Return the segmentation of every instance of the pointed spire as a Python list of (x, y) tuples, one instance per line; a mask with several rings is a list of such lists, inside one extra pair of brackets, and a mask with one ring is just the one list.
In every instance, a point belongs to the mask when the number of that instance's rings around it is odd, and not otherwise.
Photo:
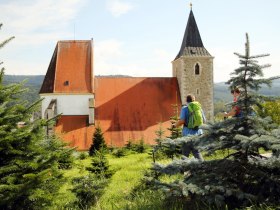
[(185, 31), (184, 36), (180, 50), (178, 54), (175, 59), (175, 60), (183, 55), (184, 53), (185, 48), (201, 48), (203, 49), (198, 49), (199, 51), (207, 51), (205, 53), (208, 55), (210, 55), (205, 48), (204, 49), (203, 43), (201, 39), (199, 31), (194, 17), (192, 9), (192, 3), (190, 3), (190, 8), (191, 8), (187, 24)]

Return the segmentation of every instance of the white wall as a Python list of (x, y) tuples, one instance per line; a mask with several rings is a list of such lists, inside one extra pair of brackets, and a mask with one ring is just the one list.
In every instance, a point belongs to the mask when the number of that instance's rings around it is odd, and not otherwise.
[(51, 95), (43, 94), (39, 96), (44, 99), (42, 102), (42, 116), (44, 119), (44, 115), (45, 111), (53, 98), (57, 100), (57, 114), (68, 115), (89, 115), (89, 98), (94, 98), (94, 94), (74, 95), (59, 95), (53, 94)]

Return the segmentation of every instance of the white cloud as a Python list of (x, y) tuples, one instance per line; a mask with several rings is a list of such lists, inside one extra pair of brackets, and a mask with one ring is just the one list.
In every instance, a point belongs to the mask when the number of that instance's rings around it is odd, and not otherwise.
[(105, 40), (95, 43), (94, 44), (94, 70), (96, 75), (105, 75), (118, 74), (118, 69), (122, 68), (118, 65), (113, 63), (119, 59), (123, 56), (122, 47), (123, 43), (119, 41), (114, 39), (109, 39), (111, 40)]
[(95, 55), (97, 59), (106, 59), (111, 60), (113, 56), (113, 58), (114, 58), (122, 56), (122, 47), (123, 43), (120, 41), (113, 39), (109, 39), (111, 40), (105, 40), (95, 43), (94, 44), (94, 50), (96, 54)]
[(120, 1), (122, 0), (108, 0), (107, 3), (107, 8), (111, 13), (114, 17), (118, 17), (128, 12), (134, 8), (134, 4), (133, 6), (131, 3)]
[[(216, 47), (212, 49), (210, 49), (211, 54), (214, 55), (214, 82), (224, 82), (230, 79), (230, 73), (231, 73), (240, 66), (238, 56), (234, 55), (234, 52), (241, 53), (239, 54), (244, 54), (244, 46), (240, 46), (235, 48), (240, 50), (237, 50), (233, 51), (232, 48), (221, 48), (223, 47), (218, 48)], [(278, 50), (271, 52), (271, 55), (269, 56), (257, 59), (259, 65), (268, 64), (269, 64), (273, 65), (269, 68), (267, 68), (263, 69), (264, 77), (265, 78), (267, 78), (273, 76), (279, 75), (277, 68), (278, 70), (280, 65), (280, 61), (277, 55), (279, 55), (279, 50)], [(255, 44), (257, 45), (251, 47), (251, 55), (258, 55), (263, 54), (267, 52), (267, 50), (263, 50), (263, 49), (267, 49), (268, 44), (259, 43), (261, 44)]]
[(111, 39), (113, 40), (108, 40), (97, 43), (94, 48), (94, 62), (95, 66), (94, 69), (95, 75), (118, 75), (116, 74), (127, 75), (137, 77), (170, 77), (172, 73), (172, 67), (170, 58), (173, 56), (166, 51), (162, 49), (156, 49), (151, 52), (153, 53), (139, 59), (138, 54), (134, 54), (131, 56), (125, 49), (125, 44), (122, 42)]
[[(48, 36), (57, 38), (57, 34), (64, 35), (68, 33), (57, 31), (67, 31), (66, 28), (75, 17), (81, 8), (83, 7), (87, 0), (66, 0), (68, 1), (60, 0), (23, 0), (19, 1), (17, 0), (13, 0), (6, 3), (0, 3), (1, 10), (0, 17), (1, 21), (5, 24), (5, 27), (9, 33), (14, 35), (19, 38), (21, 43), (32, 44), (32, 42), (37, 44), (41, 42), (45, 42), (49, 41), (45, 38)], [(54, 37), (53, 34), (56, 34)]]
[(214, 82), (224, 82), (230, 79), (230, 73), (235, 69), (238, 67), (238, 60), (237, 56), (233, 54), (232, 49), (222, 48), (216, 48), (218, 47), (209, 50), (214, 57), (213, 63), (214, 75)]
[(4, 65), (3, 65), (5, 68), (5, 74), (12, 75), (41, 75), (45, 74), (47, 70), (47, 66), (40, 62), (32, 61), (34, 62), (25, 62), (24, 60), (18, 59), (16, 63), (14, 60), (9, 59), (5, 59)]
[[(72, 31), (70, 31), (68, 27), (73, 21), (83, 7), (89, 0), (19, 0), (0, 1), (1, 12), (0, 15), (0, 19), (4, 26), (0, 34), (0, 40), (4, 40), (9, 37), (14, 36), (16, 37), (8, 46), (1, 50), (2, 55), (1, 60), (5, 61), (4, 65), (6, 69), (6, 74), (44, 74), (56, 43), (59, 40), (72, 38)], [(40, 55), (46, 55), (46, 52), (51, 52), (50, 57), (41, 58)], [(41, 63), (37, 60), (44, 61), (44, 63)]]

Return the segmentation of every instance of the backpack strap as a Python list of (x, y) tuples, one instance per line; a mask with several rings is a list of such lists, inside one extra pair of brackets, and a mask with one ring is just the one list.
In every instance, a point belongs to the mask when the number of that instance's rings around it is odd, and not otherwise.
[(184, 107), (188, 110), (185, 111), (185, 117), (184, 126), (187, 127), (188, 127), (189, 116), (189, 112), (188, 105), (187, 105)]

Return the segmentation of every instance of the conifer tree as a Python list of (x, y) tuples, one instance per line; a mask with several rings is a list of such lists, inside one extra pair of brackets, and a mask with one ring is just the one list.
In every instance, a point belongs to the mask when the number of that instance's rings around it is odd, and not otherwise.
[[(249, 37), (246, 33), (245, 55), (234, 53), (239, 57), (241, 67), (237, 68), (232, 74), (231, 78), (227, 82), (231, 88), (239, 87), (242, 91), (241, 97), (234, 105), (240, 106), (243, 113), (242, 117), (233, 117), (220, 122), (208, 124), (204, 126), (205, 132), (203, 136), (191, 136), (179, 138), (175, 142), (179, 144), (183, 142), (192, 141), (198, 149), (204, 151), (209, 155), (217, 154), (218, 152), (227, 150), (231, 152), (224, 157), (201, 161), (194, 159), (180, 160), (176, 160), (167, 165), (155, 164), (153, 170), (158, 174), (170, 174), (183, 173), (183, 178), (179, 179), (172, 183), (165, 183), (159, 180), (151, 180), (155, 185), (167, 192), (169, 196), (179, 198), (179, 200), (186, 209), (205, 209), (214, 208), (224, 209), (245, 208), (249, 206), (279, 206), (280, 194), (280, 131), (279, 127), (273, 124), (270, 117), (262, 118), (254, 113), (253, 106), (260, 106), (264, 101), (272, 98), (256, 94), (263, 84), (270, 86), (273, 80), (280, 77), (263, 78), (263, 69), (271, 65), (259, 65), (257, 59), (268, 55), (258, 55), (254, 56), (250, 55)], [(268, 158), (259, 153), (261, 148), (272, 152), (272, 156)], [(162, 144), (170, 144), (168, 140)]]
[(107, 146), (104, 139), (103, 135), (102, 130), (99, 124), (98, 124), (95, 129), (94, 135), (93, 136), (92, 143), (89, 150), (89, 155), (92, 156), (95, 154), (95, 151), (98, 151), (102, 149), (106, 149), (107, 147)]
[(157, 137), (155, 140), (155, 142), (158, 143), (156, 144), (160, 146), (162, 141), (164, 140), (164, 135), (165, 131), (163, 130), (162, 123), (159, 123), (159, 127), (158, 130), (155, 131), (155, 133)]
[(170, 136), (168, 138), (172, 139), (176, 139), (177, 138), (182, 137), (181, 128), (177, 127), (174, 127), (174, 125), (179, 119), (179, 115), (178, 104), (172, 104), (174, 115), (170, 117), (170, 121), (171, 125), (168, 129), (170, 132)]
[(93, 173), (98, 178), (110, 178), (114, 172), (109, 169), (109, 163), (105, 155), (105, 150), (103, 149), (99, 149), (101, 150), (95, 150), (95, 153), (93, 157), (92, 158), (91, 167), (87, 167), (87, 170)]
[(161, 144), (161, 148), (163, 152), (164, 153), (169, 157), (173, 159), (176, 152), (180, 152), (180, 147), (176, 146), (176, 142), (173, 140), (183, 136), (181, 127), (175, 127), (174, 125), (179, 119), (179, 108), (177, 102), (176, 104), (172, 104), (173, 110), (174, 115), (170, 117), (170, 122), (171, 126), (167, 129), (170, 131), (170, 136), (166, 137), (168, 138), (168, 146), (165, 145), (167, 144)]
[(165, 131), (163, 130), (162, 123), (159, 123), (159, 127), (158, 130), (155, 131), (156, 137), (155, 139), (156, 145), (153, 146), (152, 152), (152, 156), (153, 162), (155, 162), (157, 158), (158, 159), (166, 158), (166, 156), (170, 156), (170, 155), (168, 152), (166, 155), (164, 148), (163, 149), (161, 144), (163, 140), (164, 142), (165, 137), (164, 135)]
[[(48, 139), (44, 134), (43, 126), (47, 123), (42, 120), (30, 121), (32, 114), (38, 107), (40, 100), (30, 105), (26, 102), (18, 100), (19, 94), (24, 91), (22, 84), (2, 85), (4, 71), (3, 67), (0, 72), (0, 209), (48, 209), (52, 204), (63, 181), (62, 173), (59, 169), (59, 158), (63, 152), (61, 144), (53, 144), (55, 139)], [(11, 38), (0, 44), (2, 48)], [(24, 126), (20, 126), (18, 122), (23, 122)], [(52, 151), (48, 150), (51, 143)]]

